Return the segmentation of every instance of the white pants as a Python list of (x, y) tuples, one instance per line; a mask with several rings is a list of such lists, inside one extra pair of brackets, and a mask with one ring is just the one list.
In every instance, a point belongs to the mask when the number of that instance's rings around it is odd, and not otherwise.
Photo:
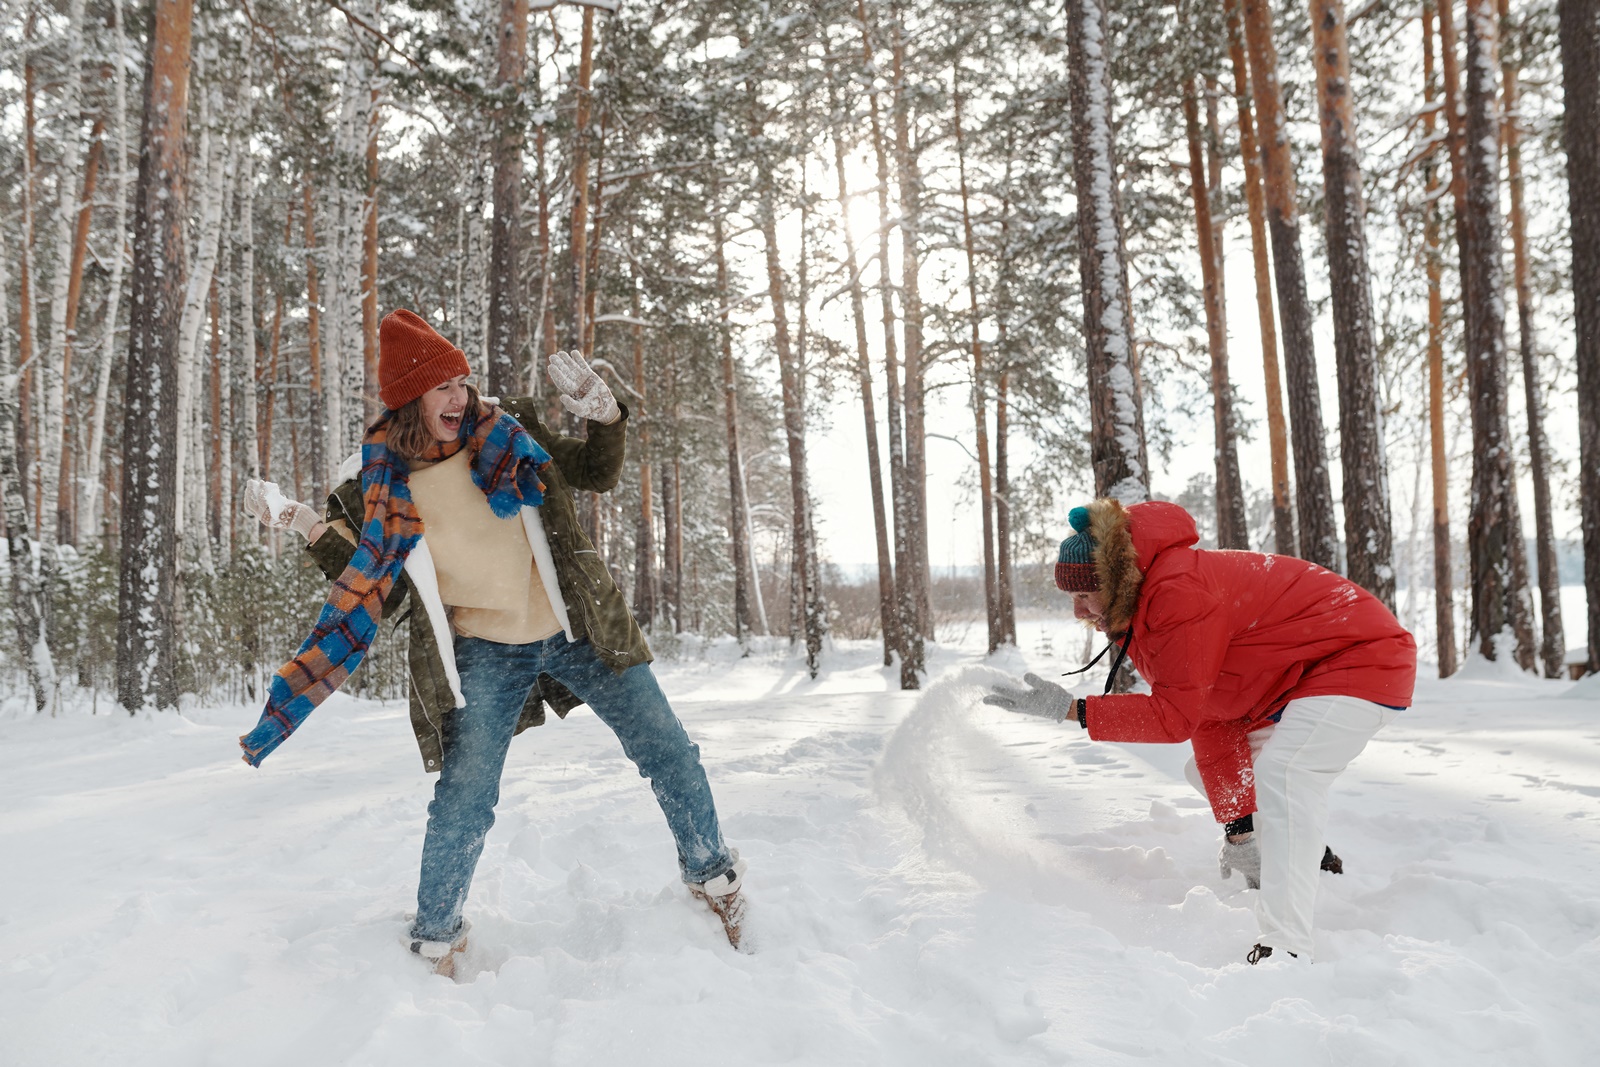
[[(1290, 701), (1278, 723), (1249, 734), (1257, 800), (1254, 824), (1262, 860), (1261, 889), (1256, 908), (1261, 944), (1310, 958), (1313, 950), (1312, 922), (1327, 820), (1327, 795), (1332, 783), (1377, 731), (1399, 714), (1397, 710), (1350, 696), (1319, 696)], [(1204, 796), (1205, 792), (1192, 757), (1185, 769), (1186, 776)]]

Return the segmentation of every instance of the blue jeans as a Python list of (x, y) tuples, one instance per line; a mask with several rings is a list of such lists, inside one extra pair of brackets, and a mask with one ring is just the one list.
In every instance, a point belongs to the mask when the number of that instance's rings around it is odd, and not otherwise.
[(563, 633), (522, 646), (457, 636), (453, 646), (466, 705), (446, 715), (442, 768), (429, 809), (412, 939), (453, 940), (460, 930), (462, 911), (499, 796), (501, 773), (518, 718), (540, 673), (548, 674), (587, 704), (617, 736), (627, 756), (650, 783), (677, 844), (680, 873), (685, 882), (700, 883), (717, 877), (732, 866), (733, 859), (722, 839), (711, 791), (698, 754), (646, 663), (616, 673), (603, 663), (587, 641), (571, 644)]

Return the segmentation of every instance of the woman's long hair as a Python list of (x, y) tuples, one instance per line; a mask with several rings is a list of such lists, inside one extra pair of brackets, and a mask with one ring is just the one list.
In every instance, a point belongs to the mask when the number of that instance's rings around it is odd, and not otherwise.
[[(387, 448), (403, 459), (411, 461), (426, 455), (438, 441), (426, 425), (422, 411), (421, 398), (419, 397), (404, 405), (394, 414), (387, 432)], [(463, 424), (480, 417), (483, 410), (480, 395), (475, 386), (469, 382), (465, 385), (468, 394), (463, 416)]]

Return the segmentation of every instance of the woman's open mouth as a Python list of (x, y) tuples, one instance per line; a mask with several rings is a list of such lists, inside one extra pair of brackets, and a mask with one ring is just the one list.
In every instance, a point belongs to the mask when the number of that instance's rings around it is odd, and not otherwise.
[(445, 429), (453, 431), (458, 431), (461, 425), (463, 410), (458, 410), (451, 412), (442, 412), (439, 416), (440, 421)]

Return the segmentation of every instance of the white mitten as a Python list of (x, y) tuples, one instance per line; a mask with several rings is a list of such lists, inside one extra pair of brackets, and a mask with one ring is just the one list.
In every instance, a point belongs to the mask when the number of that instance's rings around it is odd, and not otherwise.
[(268, 528), (280, 530), (291, 529), (310, 539), (321, 517), (310, 506), (286, 497), (276, 483), (250, 479), (246, 485), (242, 502), (243, 510)]
[(568, 410), (581, 417), (605, 424), (615, 422), (620, 415), (620, 409), (610, 389), (579, 352), (558, 352), (548, 356), (547, 369), (548, 375), (561, 394), (561, 402)]
[(1026, 673), (1023, 678), (1030, 688), (1022, 690), (999, 686), (983, 698), (984, 703), (1004, 708), (1011, 711), (1061, 722), (1072, 712), (1074, 698), (1069, 690), (1055, 683), (1047, 681), (1031, 673)]

